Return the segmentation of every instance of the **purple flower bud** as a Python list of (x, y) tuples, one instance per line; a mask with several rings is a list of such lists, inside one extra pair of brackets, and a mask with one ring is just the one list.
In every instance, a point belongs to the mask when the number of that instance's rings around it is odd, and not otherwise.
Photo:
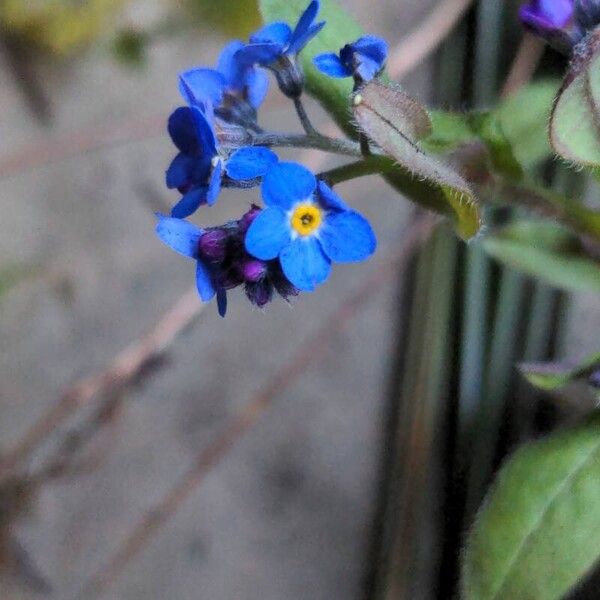
[(239, 227), (240, 233), (245, 234), (251, 224), (261, 211), (259, 207), (253, 204), (252, 203), (250, 210), (243, 215), (239, 222)]
[(594, 387), (600, 389), (600, 370), (598, 370), (592, 374), (589, 379), (589, 383)]
[(583, 37), (584, 31), (574, 18), (575, 8), (574, 4), (575, 0), (531, 0), (521, 7), (519, 15), (522, 22), (526, 27), (544, 39), (558, 50), (568, 53)]
[(244, 280), (248, 282), (257, 282), (263, 279), (267, 272), (267, 266), (265, 262), (255, 259), (251, 259), (242, 263), (240, 269), (240, 273)]
[(228, 237), (229, 237), (227, 232), (221, 229), (213, 229), (207, 231), (200, 239), (199, 246), (199, 250), (202, 257), (212, 262), (222, 262), (226, 256)]

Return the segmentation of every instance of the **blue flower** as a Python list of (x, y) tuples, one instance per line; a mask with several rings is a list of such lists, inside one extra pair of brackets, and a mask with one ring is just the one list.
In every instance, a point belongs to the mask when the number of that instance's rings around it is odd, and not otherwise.
[(250, 44), (244, 49), (243, 54), (251, 61), (268, 67), (284, 56), (296, 56), (325, 25), (324, 21), (314, 24), (320, 8), (320, 0), (313, 0), (301, 16), (294, 30), (285, 22), (275, 22), (267, 25), (250, 36)]
[(262, 182), (262, 195), (267, 208), (256, 216), (246, 233), (245, 244), (248, 253), (262, 260), (279, 259), (285, 277), (297, 288), (304, 291), (312, 291), (329, 277), (332, 262), (354, 262), (364, 260), (376, 250), (376, 240), (373, 230), (364, 217), (347, 207), (341, 199), (323, 182), (317, 180), (311, 172), (299, 164), (281, 162), (270, 169)]
[(166, 174), (166, 182), (168, 189), (176, 188), (184, 195), (172, 210), (172, 217), (184, 218), (192, 214), (203, 204), (213, 205), (219, 196), (224, 175), (235, 181), (247, 181), (262, 177), (270, 167), (278, 161), (277, 156), (267, 148), (258, 146), (239, 148), (228, 156), (219, 146), (213, 123), (212, 104), (209, 102), (176, 109), (169, 118), (168, 131), (179, 152), (169, 167)]
[(382, 70), (386, 60), (388, 51), (387, 43), (381, 38), (374, 36), (363, 36), (355, 42), (345, 45), (340, 51), (339, 56), (334, 53), (327, 53), (316, 56), (313, 60), (316, 67), (325, 74), (336, 78), (354, 77), (362, 82), (368, 82)]
[(196, 261), (196, 284), (199, 295), (203, 302), (209, 302), (217, 295), (218, 311), (221, 316), (225, 316), (227, 305), (226, 289), (219, 284), (216, 274), (209, 263), (201, 258), (200, 251), (200, 242), (206, 231), (184, 220), (158, 215), (159, 220), (156, 228), (156, 232), (159, 239), (177, 253)]
[(265, 99), (269, 84), (267, 74), (250, 63), (240, 51), (245, 47), (241, 41), (236, 40), (231, 42), (222, 50), (215, 69), (205, 68), (196, 68), (185, 71), (180, 75), (180, 91), (185, 100), (191, 105), (195, 104), (198, 99), (208, 99), (213, 105), (217, 113), (225, 118), (231, 116), (232, 108), (244, 112), (246, 105), (254, 111), (250, 118), (256, 117), (256, 111)]

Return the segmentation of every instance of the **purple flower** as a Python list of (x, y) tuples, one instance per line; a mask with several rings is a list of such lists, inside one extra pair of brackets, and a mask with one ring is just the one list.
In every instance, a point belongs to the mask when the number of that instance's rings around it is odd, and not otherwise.
[(363, 36), (355, 42), (345, 45), (340, 51), (339, 55), (332, 53), (327, 53), (316, 56), (313, 60), (316, 67), (322, 72), (331, 77), (340, 78), (353, 77), (359, 82), (367, 82), (374, 78), (383, 68), (387, 57), (388, 47), (384, 40), (375, 36)]
[(533, 0), (521, 6), (519, 14), (522, 22), (526, 27), (544, 39), (558, 50), (568, 53), (576, 43), (582, 39), (584, 31), (574, 18), (575, 12), (574, 0)]
[(182, 219), (158, 215), (159, 220), (156, 227), (156, 232), (159, 239), (177, 253), (196, 261), (196, 285), (202, 302), (210, 302), (216, 295), (219, 314), (224, 317), (227, 309), (227, 291), (244, 285), (247, 298), (256, 306), (262, 307), (272, 300), (276, 292), (286, 300), (298, 294), (298, 290), (285, 278), (278, 261), (264, 261), (249, 255), (245, 248), (244, 240), (249, 224), (261, 211), (256, 207), (252, 207), (240, 220), (227, 223), (219, 227), (210, 228), (205, 230)]

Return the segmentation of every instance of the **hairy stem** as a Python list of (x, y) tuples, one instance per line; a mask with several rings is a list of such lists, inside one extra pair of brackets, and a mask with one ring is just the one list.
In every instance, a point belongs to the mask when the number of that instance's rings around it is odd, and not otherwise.
[(323, 180), (331, 186), (350, 180), (364, 176), (381, 173), (382, 171), (382, 164), (380, 160), (370, 160), (369, 158), (350, 163), (319, 173), (318, 178)]
[(314, 135), (318, 133), (312, 124), (300, 97), (298, 97), (293, 99), (295, 109), (303, 128), (308, 135)]

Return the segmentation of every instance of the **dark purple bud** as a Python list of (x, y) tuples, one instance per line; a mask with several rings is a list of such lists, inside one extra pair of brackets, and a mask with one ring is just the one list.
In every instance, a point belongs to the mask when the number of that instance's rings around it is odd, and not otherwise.
[(264, 278), (267, 272), (267, 266), (265, 262), (254, 259), (244, 261), (240, 268), (240, 273), (243, 279), (247, 282), (258, 282)]
[(285, 276), (278, 263), (272, 265), (270, 271), (270, 278), (273, 285), (278, 293), (284, 300), (288, 301), (292, 297), (299, 295), (299, 290), (289, 282), (289, 281)]
[(268, 280), (264, 280), (257, 283), (247, 283), (245, 287), (246, 295), (251, 303), (261, 308), (273, 300), (273, 286)]
[(600, 389), (600, 370), (598, 370), (592, 374), (589, 379), (589, 384), (598, 389)]
[(259, 207), (253, 204), (252, 203), (250, 210), (243, 215), (239, 222), (239, 228), (241, 233), (245, 234), (248, 229), (253, 221), (258, 215), (262, 211)]
[(211, 262), (222, 262), (226, 255), (228, 238), (229, 236), (227, 232), (221, 229), (212, 229), (203, 234), (199, 243), (199, 250), (202, 257)]

